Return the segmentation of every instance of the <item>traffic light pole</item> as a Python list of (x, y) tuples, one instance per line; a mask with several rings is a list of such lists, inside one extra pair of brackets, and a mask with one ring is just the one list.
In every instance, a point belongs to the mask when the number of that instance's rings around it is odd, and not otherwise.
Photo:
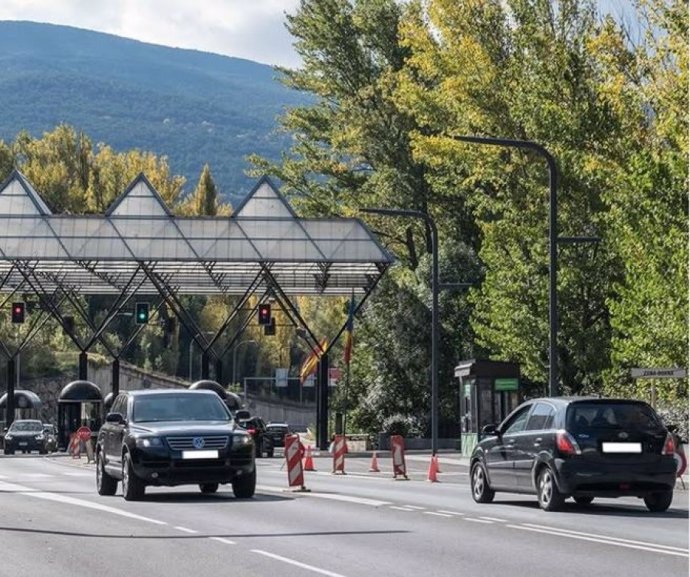
[(16, 366), (14, 357), (9, 357), (7, 363), (7, 389), (5, 421), (5, 427), (9, 427), (14, 420), (15, 408), (15, 399), (14, 401), (15, 392)]

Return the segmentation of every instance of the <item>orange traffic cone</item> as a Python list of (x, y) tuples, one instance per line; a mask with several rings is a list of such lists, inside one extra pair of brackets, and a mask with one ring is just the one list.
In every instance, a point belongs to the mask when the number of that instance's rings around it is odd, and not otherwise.
[(372, 457), (372, 459), (370, 467), (369, 472), (380, 472), (380, 470), (378, 466), (377, 456), (376, 451), (374, 451)]
[(311, 449), (311, 445), (308, 445), (306, 449), (306, 456), (305, 458), (303, 470), (306, 471), (314, 471), (316, 470), (314, 466)]
[(436, 464), (436, 473), (441, 473), (440, 465), (438, 456), (434, 456), (434, 457)]
[(431, 482), (438, 482), (437, 473), (438, 473), (437, 456), (432, 456), (428, 472), (427, 480)]

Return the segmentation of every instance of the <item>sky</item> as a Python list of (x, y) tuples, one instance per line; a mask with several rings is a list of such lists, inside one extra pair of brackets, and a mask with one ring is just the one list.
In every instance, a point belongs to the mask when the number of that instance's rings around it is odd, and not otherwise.
[(26, 20), (73, 26), (108, 33), (152, 43), (182, 48), (188, 48), (247, 59), (267, 64), (294, 67), (299, 65), (299, 59), (292, 46), (292, 38), (284, 27), (285, 13), (293, 13), (299, 4), (298, 0), (43, 0), (0, 0), (0, 20)]

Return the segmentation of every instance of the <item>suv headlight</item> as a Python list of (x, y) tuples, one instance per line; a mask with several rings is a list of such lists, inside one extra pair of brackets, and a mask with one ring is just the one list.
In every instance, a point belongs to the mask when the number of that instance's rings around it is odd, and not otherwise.
[(43, 434), (39, 434), (35, 436), (35, 440), (40, 441), (44, 439), (44, 435)]
[(252, 441), (252, 437), (248, 434), (239, 434), (236, 436), (238, 445), (246, 445), (251, 443)]
[(13, 434), (7, 433), (4, 438), (6, 439), (4, 440), (12, 440), (13, 436), (11, 435)]
[(141, 437), (136, 439), (136, 446), (139, 448), (162, 447), (163, 445), (162, 439), (158, 437)]

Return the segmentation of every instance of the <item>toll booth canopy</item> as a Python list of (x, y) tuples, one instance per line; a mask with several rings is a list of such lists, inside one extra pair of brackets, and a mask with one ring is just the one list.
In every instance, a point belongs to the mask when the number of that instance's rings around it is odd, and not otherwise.
[(520, 403), (521, 397), (519, 388), (520, 374), (519, 364), (508, 362), (472, 359), (461, 362), (455, 369), (455, 375), (459, 380), (460, 392), (461, 446), (463, 455), (470, 455), (481, 436), (481, 428), (488, 424), (498, 424)]

